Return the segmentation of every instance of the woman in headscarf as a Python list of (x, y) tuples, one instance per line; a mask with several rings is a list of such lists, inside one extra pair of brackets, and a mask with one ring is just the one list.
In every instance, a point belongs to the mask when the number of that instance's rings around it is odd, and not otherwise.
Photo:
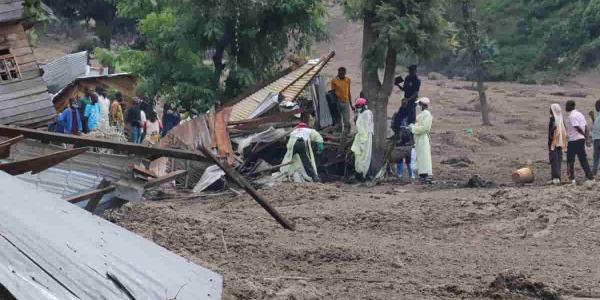
[(552, 104), (550, 110), (549, 132), (548, 137), (549, 158), (551, 167), (552, 184), (559, 185), (561, 184), (561, 166), (563, 153), (563, 149), (566, 149), (567, 145), (567, 133), (563, 118), (561, 106), (558, 104)]
[(355, 170), (359, 178), (362, 180), (366, 179), (371, 164), (372, 148), (372, 143), (374, 131), (373, 113), (367, 108), (367, 100), (363, 98), (358, 98), (355, 105), (357, 115), (356, 126), (357, 131), (351, 149), (354, 154), (355, 160)]

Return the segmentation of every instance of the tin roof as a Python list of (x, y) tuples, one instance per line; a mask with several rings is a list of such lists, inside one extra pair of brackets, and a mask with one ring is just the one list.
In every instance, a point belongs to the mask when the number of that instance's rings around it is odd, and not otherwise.
[(292, 72), (284, 76), (233, 105), (230, 121), (239, 121), (249, 119), (258, 107), (272, 95), (282, 94), (288, 101), (293, 101), (298, 97), (313, 78), (320, 73), (322, 69), (326, 66), (336, 53), (332, 52), (327, 55), (317, 60), (311, 60)]
[(52, 93), (56, 93), (71, 83), (77, 78), (86, 75), (87, 67), (88, 55), (87, 51), (66, 55), (49, 63), (42, 67), (44, 71), (43, 77), (48, 86), (48, 90)]
[(3, 221), (0, 225), (0, 285), (16, 299), (140, 299), (220, 299), (223, 285), (222, 276), (197, 265), (139, 236), (86, 211), (13, 176), (0, 171), (0, 217)]

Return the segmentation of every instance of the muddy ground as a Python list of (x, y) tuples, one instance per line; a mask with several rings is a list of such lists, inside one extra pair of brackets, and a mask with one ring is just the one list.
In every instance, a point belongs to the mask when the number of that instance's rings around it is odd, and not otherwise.
[[(279, 211), (297, 224), (295, 233), (282, 229), (248, 196), (226, 196), (203, 199), (170, 199), (126, 206), (122, 209), (108, 214), (107, 218), (201, 265), (221, 273), (225, 280), (224, 299), (519, 299), (600, 298), (600, 185), (551, 187), (543, 185), (550, 178), (545, 145), (549, 105), (575, 99), (581, 111), (587, 114), (600, 94), (598, 74), (580, 74), (563, 86), (546, 86), (499, 83), (489, 84), (488, 94), (492, 109), (492, 127), (481, 127), (476, 94), (468, 82), (448, 79), (428, 80), (426, 74), (421, 74), (423, 85), (422, 95), (433, 99), (432, 111), (435, 118), (432, 137), (436, 185), (424, 187), (391, 183), (369, 188), (357, 185), (335, 184), (285, 184), (260, 191)], [(331, 39), (318, 45), (315, 53), (322, 54), (334, 48), (338, 55), (323, 73), (332, 77), (339, 66), (346, 66), (354, 82), (353, 94), (358, 95), (360, 88), (361, 25), (346, 23), (339, 7), (331, 7), (328, 25)], [(528, 186), (516, 186), (510, 183), (511, 172), (529, 161), (535, 163), (536, 183)], [(48, 61), (67, 51), (58, 43), (42, 42), (36, 53), (51, 53), (39, 59)], [(492, 188), (469, 189), (461, 187), (475, 173), (495, 184)], [(401, 94), (396, 89), (390, 103), (390, 117), (399, 105)]]
[[(468, 82), (457, 80), (430, 80), (422, 73), (423, 95), (431, 98), (434, 117), (433, 142), (435, 185), (426, 187), (390, 183), (371, 188), (341, 184), (285, 184), (261, 191), (279, 211), (297, 224), (296, 232), (284, 231), (247, 195), (235, 197), (228, 196), (205, 199), (173, 199), (126, 206), (122, 211), (110, 214), (108, 218), (195, 262), (221, 273), (225, 279), (225, 299), (519, 299), (600, 298), (600, 185), (590, 185), (554, 187), (544, 186), (550, 173), (547, 162), (546, 135), (549, 106), (555, 102), (563, 105), (569, 99), (576, 100), (581, 111), (587, 113), (600, 93), (596, 74), (579, 75), (564, 86), (547, 86), (493, 83), (488, 88), (494, 126), (481, 128), (476, 94)], [(324, 74), (333, 75), (338, 66), (347, 66), (355, 82), (354, 93), (359, 93), (360, 25), (344, 23), (339, 8), (332, 8), (329, 26), (333, 39), (319, 46), (320, 53), (334, 47), (339, 53)], [(536, 171), (536, 183), (528, 186), (516, 186), (510, 183), (512, 170), (533, 161)], [(469, 189), (461, 187), (475, 173), (495, 184), (492, 188)], [(396, 90), (390, 103), (390, 116), (398, 106), (402, 94)]]

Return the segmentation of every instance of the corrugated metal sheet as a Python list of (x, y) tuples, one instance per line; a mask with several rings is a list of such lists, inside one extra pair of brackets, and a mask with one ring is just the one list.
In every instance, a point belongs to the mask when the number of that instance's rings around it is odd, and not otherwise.
[(71, 83), (77, 78), (86, 75), (87, 67), (88, 52), (86, 51), (76, 53), (67, 55), (66, 55), (43, 66), (44, 73), (43, 77), (48, 86), (48, 90), (52, 93), (56, 93)]
[(23, 16), (25, 11), (23, 6), (24, 0), (2, 0), (0, 3), (0, 23), (15, 22), (23, 19)]
[[(80, 193), (87, 190), (94, 189), (100, 182), (104, 178), (111, 181), (117, 181), (122, 178), (127, 177), (131, 172), (129, 168), (129, 164), (139, 164), (142, 160), (135, 156), (104, 154), (89, 151), (79, 155), (36, 175), (26, 174), (20, 175), (19, 178), (31, 183), (46, 191), (63, 197)], [(64, 147), (53, 145), (44, 144), (36, 141), (26, 140), (13, 146), (13, 151), (11, 151), (11, 160), (23, 160), (64, 150)]]
[(278, 95), (281, 93), (288, 101), (293, 101), (297, 98), (312, 79), (324, 68), (334, 55), (332, 51), (330, 54), (321, 59), (309, 62), (285, 76), (277, 80), (264, 88), (235, 104), (233, 108), (230, 121), (239, 121), (248, 119), (264, 101), (266, 101), (271, 93)]
[(60, 299), (176, 299), (180, 300), (221, 299), (223, 280), (219, 274), (195, 264), (139, 236), (105, 220), (95, 216), (49, 193), (37, 189), (32, 185), (0, 171), (0, 220), (0, 281), (3, 287), (17, 299), (23, 300)]

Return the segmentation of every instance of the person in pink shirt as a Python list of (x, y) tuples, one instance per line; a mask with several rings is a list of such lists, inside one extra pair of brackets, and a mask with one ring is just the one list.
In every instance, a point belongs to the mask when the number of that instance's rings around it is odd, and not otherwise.
[(569, 179), (575, 184), (575, 172), (574, 174), (575, 157), (577, 156), (588, 180), (593, 180), (593, 175), (589, 165), (586, 152), (586, 143), (589, 147), (591, 141), (588, 137), (588, 129), (587, 122), (584, 115), (575, 109), (576, 103), (571, 100), (566, 103), (566, 111), (569, 113), (567, 125), (568, 144), (567, 155), (567, 163)]

